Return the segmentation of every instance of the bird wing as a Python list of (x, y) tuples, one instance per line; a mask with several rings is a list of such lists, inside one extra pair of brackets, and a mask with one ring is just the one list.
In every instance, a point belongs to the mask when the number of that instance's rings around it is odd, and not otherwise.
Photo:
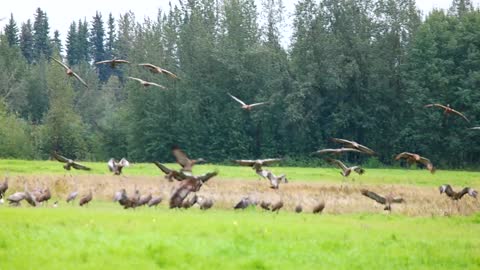
[(241, 165), (244, 166), (253, 166), (256, 162), (256, 160), (235, 160), (236, 163)]
[(215, 172), (209, 172), (200, 176), (197, 177), (198, 180), (202, 181), (202, 183), (206, 182), (207, 181), (211, 178), (217, 175), (218, 175), (218, 171), (213, 171)]
[(361, 194), (374, 200), (381, 204), (385, 204), (386, 203), (386, 199), (383, 197), (371, 191), (365, 190), (367, 189), (362, 189), (361, 192)]
[(124, 167), (128, 167), (130, 165), (129, 161), (124, 158), (122, 158), (119, 162), (120, 165)]
[(251, 107), (262, 105), (267, 103), (269, 102), (261, 102), (259, 103), (255, 103), (248, 105)]
[(166, 87), (159, 84), (153, 82), (149, 82), (150, 85), (156, 86), (162, 89), (168, 89)]
[(456, 110), (452, 109), (451, 109), (453, 113), (454, 113), (460, 116), (466, 120), (468, 122), (470, 122), (470, 120), (463, 114)]
[(270, 158), (272, 159), (267, 159), (259, 160), (256, 162), (260, 162), (262, 166), (267, 166), (273, 163), (279, 162), (283, 160), (279, 158)]
[(361, 144), (358, 144), (357, 148), (362, 152), (372, 155), (376, 154), (375, 153), (373, 150)]
[(77, 73), (73, 72), (73, 76), (79, 81), (86, 87), (88, 88), (88, 85), (87, 84)]
[(413, 154), (408, 152), (403, 152), (399, 154), (395, 157), (395, 160), (398, 160), (411, 157), (412, 155), (413, 157)]
[(356, 166), (352, 167), (353, 170), (360, 175), (361, 175), (366, 172), (365, 171), (362, 167), (359, 166)]
[(427, 107), (425, 108), (433, 107), (437, 107), (442, 108), (446, 110), (450, 109), (452, 109), (448, 107), (441, 104), (436, 103), (434, 104), (428, 104), (423, 107)]
[(107, 162), (110, 172), (111, 170), (111, 172), (115, 170), (116, 166), (116, 163), (114, 158), (112, 158)]
[(107, 64), (114, 62), (114, 60), (105, 60), (101, 61), (95, 62), (96, 65), (102, 64), (106, 64), (109, 63)]
[(67, 65), (60, 61), (52, 57), (51, 59), (58, 63), (59, 64), (67, 70), (70, 69)]
[(347, 167), (344, 163), (339, 160), (329, 158), (325, 159), (330, 163), (336, 165), (342, 169), (342, 170), (346, 170), (347, 168)]
[(480, 130), (480, 127), (473, 127), (469, 129), (476, 130)]
[(419, 157), (421, 158), (417, 161), (422, 164), (433, 174), (435, 171), (435, 169), (431, 161), (428, 159), (424, 157)]
[(57, 152), (53, 152), (52, 156), (53, 154), (53, 156), (57, 161), (65, 163), (68, 162), (69, 159), (56, 153)]
[(177, 163), (181, 165), (184, 168), (190, 168), (193, 166), (192, 162), (188, 157), (178, 146), (174, 146), (173, 148), (172, 146), (172, 153), (176, 159)]
[(168, 174), (172, 172), (173, 170), (170, 169), (165, 166), (159, 162), (157, 161), (152, 162), (161, 170), (166, 174)]
[(73, 162), (72, 166), (76, 169), (82, 170), (86, 170), (88, 171), (92, 169), (90, 168), (85, 166), (79, 163), (75, 162)]
[(170, 77), (174, 79), (177, 79), (178, 78), (177, 75), (165, 69), (161, 68), (162, 72), (163, 73)]
[(241, 104), (246, 106), (246, 103), (245, 103), (241, 100), (234, 96), (229, 93), (228, 94), (228, 95)]
[(331, 142), (332, 141), (336, 143), (339, 143), (344, 144), (351, 145), (355, 144), (353, 142), (348, 140), (337, 138), (331, 138)]
[(351, 148), (345, 148), (341, 147), (343, 148), (333, 149), (322, 149), (315, 152), (314, 153), (320, 154), (329, 153), (333, 153), (350, 152), (356, 152), (361, 153), (363, 152), (357, 149)]
[(133, 77), (128, 76), (130, 77), (127, 78), (134, 80), (135, 80), (143, 84), (145, 81), (141, 79)]
[(152, 64), (148, 63), (142, 63), (138, 65), (141, 66), (154, 70), (158, 70), (160, 68)]

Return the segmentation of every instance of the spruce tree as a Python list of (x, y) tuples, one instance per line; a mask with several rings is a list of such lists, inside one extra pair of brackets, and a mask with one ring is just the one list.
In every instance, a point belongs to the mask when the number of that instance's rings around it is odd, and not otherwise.
[(5, 35), (7, 39), (9, 46), (17, 46), (19, 45), (18, 28), (13, 16), (13, 12), (8, 23), (4, 28)]

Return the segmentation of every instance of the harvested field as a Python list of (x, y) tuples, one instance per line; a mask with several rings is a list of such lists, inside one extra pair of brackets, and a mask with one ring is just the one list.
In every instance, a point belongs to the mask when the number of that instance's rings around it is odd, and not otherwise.
[[(438, 187), (431, 187), (393, 184), (385, 185), (362, 184), (351, 182), (344, 184), (326, 182), (296, 181), (281, 185), (279, 190), (270, 189), (267, 180), (234, 180), (217, 177), (206, 183), (197, 194), (212, 198), (215, 202), (214, 208), (230, 209), (242, 198), (246, 196), (258, 201), (263, 201), (275, 202), (281, 199), (286, 203), (283, 210), (292, 211), (298, 203), (303, 206), (304, 211), (310, 212), (314, 205), (321, 201), (325, 202), (326, 206), (324, 212), (332, 214), (365, 213), (383, 213), (383, 206), (360, 194), (360, 189), (365, 188), (382, 195), (390, 193), (405, 199), (406, 203), (393, 205), (393, 213), (411, 216), (469, 215), (480, 211), (480, 202), (466, 195), (461, 201), (453, 201), (439, 192)], [(51, 175), (27, 176), (13, 176), (10, 182), (11, 193), (16, 190), (21, 191), (26, 180), (29, 189), (50, 187), (53, 196), (52, 201), (58, 200), (62, 203), (69, 192), (73, 190), (76, 180), (80, 194), (86, 194), (92, 188), (94, 200), (109, 201), (113, 199), (113, 194), (121, 188), (125, 188), (129, 194), (133, 194), (136, 187), (143, 194), (151, 193), (155, 195), (161, 195), (166, 202), (178, 182), (168, 182), (163, 177), (143, 176), (136, 176), (122, 177), (106, 175), (79, 175), (74, 177), (58, 175)]]

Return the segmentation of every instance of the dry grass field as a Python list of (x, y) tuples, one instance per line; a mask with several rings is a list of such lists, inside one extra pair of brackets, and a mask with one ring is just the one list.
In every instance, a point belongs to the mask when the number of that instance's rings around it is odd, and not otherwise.
[[(383, 206), (360, 194), (360, 189), (365, 188), (382, 195), (391, 193), (396, 196), (404, 197), (405, 203), (393, 205), (393, 212), (404, 215), (411, 216), (469, 215), (480, 211), (480, 201), (468, 196), (459, 201), (453, 201), (439, 192), (438, 187), (394, 184), (361, 184), (350, 181), (343, 184), (318, 181), (296, 181), (281, 185), (279, 190), (270, 189), (267, 180), (234, 180), (217, 177), (206, 183), (197, 194), (212, 198), (215, 202), (214, 208), (230, 209), (243, 197), (248, 196), (258, 201), (264, 200), (269, 202), (284, 201), (285, 205), (283, 210), (292, 211), (297, 204), (302, 204), (304, 211), (311, 211), (314, 204), (324, 200), (326, 206), (324, 212), (332, 214), (363, 213), (383, 213)], [(109, 175), (79, 175), (72, 177), (64, 175), (45, 175), (35, 176), (27, 175), (25, 176), (12, 176), (10, 182), (11, 193), (15, 190), (22, 191), (25, 181), (30, 189), (50, 187), (53, 197), (51, 201), (58, 200), (61, 206), (69, 192), (74, 191), (76, 181), (80, 194), (86, 194), (91, 188), (95, 201), (111, 201), (114, 193), (124, 187), (130, 195), (137, 189), (143, 194), (161, 195), (167, 201), (172, 191), (179, 182), (168, 182), (160, 176), (137, 176), (121, 177)]]

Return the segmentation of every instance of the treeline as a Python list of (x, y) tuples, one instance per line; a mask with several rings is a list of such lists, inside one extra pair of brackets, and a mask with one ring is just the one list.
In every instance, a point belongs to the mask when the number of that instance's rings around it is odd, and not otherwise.
[[(293, 36), (288, 51), (281, 46), (283, 20), (286, 15), (280, 0), (264, 0), (260, 9), (253, 0), (192, 0), (173, 5), (166, 11), (159, 11), (158, 16), (138, 23), (133, 12), (116, 18), (98, 13), (89, 21), (73, 21), (66, 36), (66, 44), (62, 44), (59, 31), (51, 33), (47, 14), (39, 8), (33, 20), (18, 24), (12, 15), (0, 38), (0, 156), (4, 158), (47, 158), (53, 149), (71, 157), (94, 160), (125, 156), (136, 161), (171, 160), (170, 147), (177, 143), (193, 157), (204, 157), (217, 162), (238, 158), (285, 157), (292, 163), (313, 164), (319, 160), (310, 153), (320, 148), (334, 146), (327, 140), (332, 137), (351, 139), (365, 144), (378, 152), (378, 156), (367, 161), (372, 165), (376, 163), (392, 164), (394, 154), (405, 151), (416, 152), (428, 157), (439, 167), (475, 167), (480, 160), (479, 134), (469, 128), (480, 116), (480, 14), (469, 1), (455, 0), (448, 11), (434, 10), (423, 19), (413, 0), (321, 0), (299, 0), (293, 16)], [(425, 103), (446, 103), (466, 114), (472, 124), (453, 116), (446, 117), (440, 110), (424, 108)], [(66, 75), (62, 67), (50, 61), (48, 57), (63, 58), (87, 82), (88, 89)], [(151, 62), (177, 74), (181, 80), (173, 80), (149, 72), (134, 64)], [(230, 93), (249, 103), (268, 101), (268, 105), (245, 112), (226, 93)], [(113, 69), (92, 63), (113, 57), (129, 60), (132, 64)], [(165, 85), (169, 90), (144, 88), (126, 76), (138, 77)], [(350, 156), (351, 161), (366, 162), (366, 157)]]

